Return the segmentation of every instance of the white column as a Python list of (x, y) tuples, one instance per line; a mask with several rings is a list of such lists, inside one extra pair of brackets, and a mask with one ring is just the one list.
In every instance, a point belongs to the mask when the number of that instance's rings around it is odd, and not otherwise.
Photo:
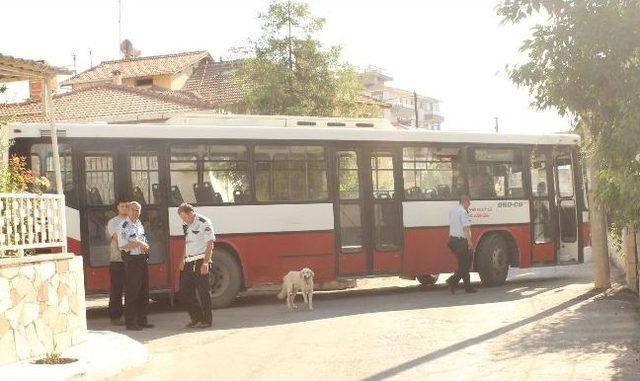
[[(48, 119), (50, 125), (51, 135), (52, 156), (57, 193), (62, 196), (64, 201), (64, 195), (60, 164), (60, 160), (56, 128), (55, 123), (55, 110), (52, 101), (50, 87), (49, 89), (50, 78), (44, 78), (42, 81), (43, 100), (45, 115)], [(66, 243), (63, 247), (63, 252), (67, 252), (66, 237), (66, 218), (65, 208), (66, 202), (63, 202), (59, 211), (62, 229), (64, 233), (63, 240)]]

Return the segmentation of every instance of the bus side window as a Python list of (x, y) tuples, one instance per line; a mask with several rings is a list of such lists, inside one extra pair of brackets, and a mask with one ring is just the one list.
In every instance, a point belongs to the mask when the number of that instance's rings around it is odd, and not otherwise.
[(258, 201), (319, 201), (328, 199), (326, 160), (323, 146), (276, 146), (260, 145), (255, 147), (255, 159), (254, 163), (256, 176), (256, 197)]
[[(35, 176), (45, 176), (49, 181), (50, 185), (46, 192), (49, 193), (56, 193), (56, 187), (53, 160), (51, 149), (51, 144), (33, 144), (30, 149), (31, 169)], [(76, 188), (73, 177), (73, 163), (71, 146), (68, 144), (59, 144), (60, 167), (62, 176), (63, 188), (67, 205), (73, 206), (77, 206), (77, 195)]]
[(526, 195), (523, 186), (523, 177), (522, 154), (520, 150), (512, 149), (474, 149), (469, 168), (469, 191), (471, 199), (496, 199), (505, 198), (509, 199), (518, 198), (522, 198)]
[(407, 147), (403, 149), (403, 168), (404, 190), (406, 200), (445, 200), (454, 199), (459, 191), (461, 177), (459, 171), (459, 154), (460, 148), (412, 147)]

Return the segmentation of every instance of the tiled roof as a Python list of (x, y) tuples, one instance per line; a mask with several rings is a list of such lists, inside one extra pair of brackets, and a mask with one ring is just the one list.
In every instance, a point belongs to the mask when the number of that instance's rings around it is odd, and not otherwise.
[(235, 103), (241, 101), (243, 98), (242, 90), (239, 83), (234, 80), (231, 75), (231, 71), (239, 65), (240, 61), (215, 62), (210, 57), (201, 61), (181, 90), (193, 92), (204, 99), (217, 105), (221, 105)]
[[(110, 84), (102, 84), (54, 96), (53, 103), (55, 110), (55, 120), (60, 121), (133, 121), (159, 119), (164, 119), (181, 112), (203, 110), (215, 108), (212, 104), (201, 99), (197, 95), (180, 91), (171, 91), (157, 88), (149, 89), (142, 89)], [(25, 102), (10, 104), (0, 104), (0, 118), (16, 122), (32, 123), (45, 121), (43, 114), (41, 102)]]
[(58, 74), (70, 74), (70, 71), (64, 68), (49, 65), (44, 61), (40, 61), (16, 58), (8, 55), (0, 54), (0, 83), (3, 83), (17, 81), (22, 81), (37, 78), (43, 78)]
[(165, 74), (173, 74), (179, 72), (203, 59), (210, 56), (207, 51), (196, 51), (182, 53), (142, 57), (109, 61), (103, 61), (98, 65), (86, 71), (80, 73), (62, 82), (61, 85), (66, 86), (83, 83), (109, 81), (112, 77), (112, 72), (116, 70), (120, 71), (123, 78), (141, 77)]

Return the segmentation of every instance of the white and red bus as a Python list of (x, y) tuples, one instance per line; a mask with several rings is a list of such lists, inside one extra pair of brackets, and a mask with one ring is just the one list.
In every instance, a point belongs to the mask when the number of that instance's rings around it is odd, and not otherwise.
[[(361, 120), (278, 117), (183, 118), (173, 123), (143, 124), (58, 124), (62, 174), (67, 205), (68, 249), (84, 257), (87, 293), (100, 293), (109, 290), (107, 221), (114, 215), (114, 202), (120, 194), (143, 204), (142, 218), (151, 240), (150, 277), (152, 292), (173, 294), (178, 288), (178, 259), (183, 247), (183, 233), (176, 209), (181, 202), (188, 202), (213, 221), (218, 235), (212, 280), (214, 305), (227, 306), (243, 288), (279, 283), (288, 270), (311, 267), (320, 283), (346, 278), (375, 275), (399, 275), (431, 284), (439, 273), (452, 272), (457, 262), (447, 248), (448, 212), (461, 192), (468, 192), (472, 199), (471, 211), (476, 248), (474, 266), (486, 286), (505, 283), (509, 267), (528, 267), (582, 262), (588, 231), (583, 215), (585, 208), (578, 154), (579, 136), (568, 134), (509, 134), (404, 130), (393, 129), (385, 120)], [(44, 125), (11, 124), (12, 153), (29, 157), (33, 171), (53, 178), (48, 126)]]

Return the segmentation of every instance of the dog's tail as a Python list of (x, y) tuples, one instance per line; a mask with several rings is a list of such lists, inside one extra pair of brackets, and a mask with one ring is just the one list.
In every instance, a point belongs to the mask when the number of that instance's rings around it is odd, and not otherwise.
[(284, 283), (280, 292), (277, 296), (278, 299), (284, 299), (286, 295), (286, 291), (284, 285)]

